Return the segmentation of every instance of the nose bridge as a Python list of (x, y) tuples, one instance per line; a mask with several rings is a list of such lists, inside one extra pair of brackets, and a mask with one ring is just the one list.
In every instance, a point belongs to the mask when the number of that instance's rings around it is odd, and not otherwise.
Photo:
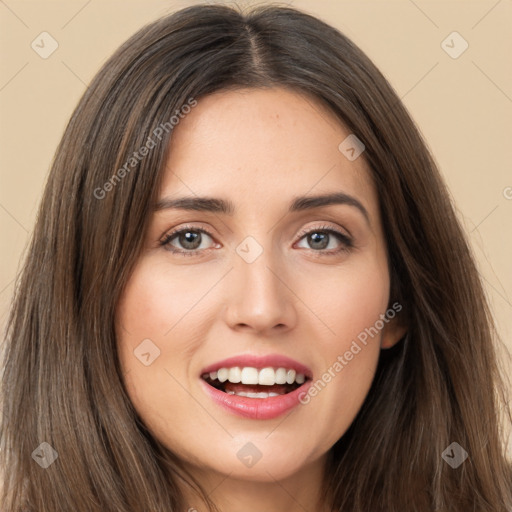
[(293, 295), (286, 285), (286, 272), (279, 253), (271, 250), (272, 244), (268, 243), (265, 247), (252, 237), (248, 237), (237, 246), (233, 272), (231, 274), (231, 283), (227, 308), (228, 314), (228, 321), (232, 327), (243, 325), (260, 331), (279, 326), (291, 327), (296, 317), (293, 302)]

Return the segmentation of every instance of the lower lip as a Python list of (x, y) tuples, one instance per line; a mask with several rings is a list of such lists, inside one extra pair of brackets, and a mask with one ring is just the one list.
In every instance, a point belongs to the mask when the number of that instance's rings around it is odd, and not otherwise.
[(273, 397), (263, 398), (252, 398), (229, 394), (221, 391), (211, 386), (201, 378), (200, 380), (204, 389), (217, 404), (231, 412), (239, 416), (247, 418), (264, 420), (276, 418), (297, 406), (300, 402), (300, 398), (308, 391), (312, 381), (308, 380), (296, 390), (286, 394)]

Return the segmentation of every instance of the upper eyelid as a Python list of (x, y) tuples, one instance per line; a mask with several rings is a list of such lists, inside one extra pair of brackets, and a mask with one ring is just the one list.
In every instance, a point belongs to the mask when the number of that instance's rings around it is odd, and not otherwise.
[[(297, 236), (302, 237), (311, 232), (318, 231), (327, 231), (333, 232), (339, 234), (344, 237), (352, 239), (353, 237), (347, 228), (336, 227), (332, 225), (327, 225), (324, 220), (324, 224), (320, 226), (313, 226), (305, 228), (300, 231)], [(344, 230), (347, 233), (343, 233)]]
[(213, 238), (214, 237), (213, 233), (205, 228), (201, 227), (193, 226), (188, 226), (186, 225), (182, 227), (181, 228), (173, 229), (168, 232), (166, 232), (162, 235), (161, 239), (166, 239), (181, 233), (181, 232), (189, 230), (190, 231), (198, 231), (204, 233)]
[[(187, 230), (204, 232), (210, 236), (216, 236), (208, 229), (201, 226), (188, 225), (186, 224), (182, 227), (181, 227), (167, 231), (163, 234), (161, 238), (165, 238), (182, 232)], [(324, 230), (331, 230), (337, 232), (341, 230), (346, 232), (348, 234), (341, 233), (348, 237), (353, 237), (347, 228), (338, 227), (331, 225), (323, 225), (321, 226), (313, 226), (305, 228), (299, 231), (297, 236), (301, 236), (315, 230), (321, 231)]]

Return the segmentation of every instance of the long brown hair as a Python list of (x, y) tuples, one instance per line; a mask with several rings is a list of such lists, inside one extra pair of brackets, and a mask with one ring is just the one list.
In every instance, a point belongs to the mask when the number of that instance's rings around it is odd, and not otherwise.
[[(1, 510), (119, 512), (185, 510), (186, 506), (179, 489), (186, 481), (203, 492), (182, 469), (178, 458), (153, 437), (138, 416), (125, 391), (115, 343), (114, 309), (139, 253), (166, 160), (172, 129), (169, 119), (182, 113), (183, 106), (208, 94), (227, 88), (283, 86), (318, 98), (365, 144), (365, 157), (377, 186), (390, 263), (391, 301), (401, 302), (409, 335), (392, 349), (383, 351), (372, 387), (352, 426), (330, 450), (325, 482), (325, 495), (334, 510), (355, 512), (400, 511), (501, 511), (512, 505), (512, 470), (506, 458), (500, 417), (510, 418), (505, 387), (496, 355), (496, 336), (478, 272), (440, 174), (415, 125), (391, 86), (364, 53), (336, 29), (305, 13), (288, 7), (264, 6), (247, 11), (225, 6), (191, 6), (146, 26), (125, 42), (96, 75), (71, 117), (55, 156), (24, 265), (17, 284), (6, 337), (2, 385), (1, 461), (5, 474)], [(455, 441), (469, 454), (466, 462), (453, 469), (441, 455)], [(151, 139), (154, 144), (143, 158), (134, 156)], [(36, 462), (38, 456), (47, 463), (46, 469)]]

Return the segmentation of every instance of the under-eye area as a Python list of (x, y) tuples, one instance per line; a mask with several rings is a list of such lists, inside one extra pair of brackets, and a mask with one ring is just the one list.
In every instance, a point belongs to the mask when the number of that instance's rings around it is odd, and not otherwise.
[(299, 373), (292, 369), (281, 367), (277, 368), (267, 367), (262, 369), (258, 369), (253, 367), (238, 367), (224, 368), (207, 373), (203, 373), (201, 377), (211, 386), (218, 390), (228, 394), (241, 396), (251, 398), (268, 398), (282, 395), (290, 393), (303, 386), (311, 377), (303, 373)]

